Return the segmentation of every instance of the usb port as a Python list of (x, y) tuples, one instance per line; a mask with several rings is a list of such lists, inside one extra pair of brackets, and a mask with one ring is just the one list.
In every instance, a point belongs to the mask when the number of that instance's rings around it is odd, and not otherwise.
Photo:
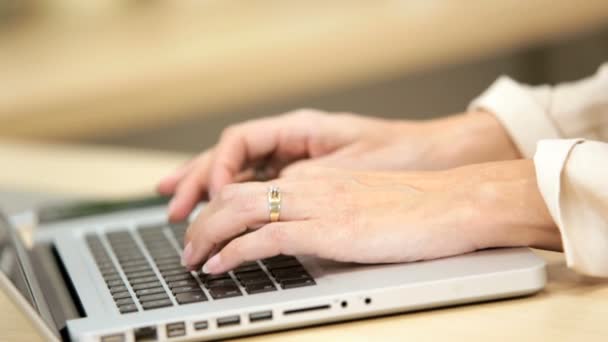
[(137, 341), (156, 341), (157, 339), (157, 330), (156, 326), (147, 326), (143, 327), (135, 328), (134, 333), (134, 340)]
[(240, 316), (238, 315), (233, 315), (235, 316), (230, 316), (219, 318), (217, 320), (217, 328), (240, 324)]
[(249, 315), (249, 321), (252, 322), (256, 322), (268, 320), (271, 320), (273, 316), (272, 311), (268, 310), (269, 311), (263, 311), (251, 313)]
[(184, 336), (186, 331), (185, 330), (185, 323), (183, 322), (178, 322), (176, 323), (171, 323), (166, 325), (166, 329), (167, 337), (177, 337)]
[(198, 331), (200, 330), (204, 330), (208, 328), (208, 323), (205, 319), (205, 321), (198, 321), (194, 323), (194, 329)]
[(112, 335), (101, 336), (101, 342), (125, 342), (125, 335), (123, 334), (114, 334)]

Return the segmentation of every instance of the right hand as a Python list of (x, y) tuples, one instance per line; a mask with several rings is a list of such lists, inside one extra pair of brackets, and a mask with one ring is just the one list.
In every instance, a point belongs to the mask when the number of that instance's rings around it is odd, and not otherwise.
[(172, 221), (184, 220), (208, 191), (212, 197), (226, 184), (254, 179), (256, 169), (263, 165), (267, 176), (296, 175), (314, 166), (369, 170), (424, 170), (448, 168), (478, 162), (516, 158), (518, 154), (501, 126), (490, 113), (474, 113), (427, 121), (390, 120), (345, 114), (331, 114), (314, 110), (300, 110), (275, 117), (271, 117), (245, 122), (226, 128), (216, 146), (202, 153), (163, 179), (157, 187), (161, 194), (174, 196), (169, 206), (169, 216)]

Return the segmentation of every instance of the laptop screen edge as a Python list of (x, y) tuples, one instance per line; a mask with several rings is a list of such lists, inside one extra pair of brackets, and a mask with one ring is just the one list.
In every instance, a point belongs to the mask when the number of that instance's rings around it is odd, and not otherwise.
[[(21, 310), (34, 324), (39, 331), (48, 339), (51, 336), (58, 341), (59, 332), (55, 328), (51, 314), (34, 273), (29, 257), (22, 242), (9, 222), (4, 214), (0, 212), (0, 240), (1, 245), (0, 252), (0, 282), (3, 291)], [(25, 284), (22, 284), (23, 289), (18, 288), (17, 285), (6, 272), (5, 267), (11, 267), (22, 277)], [(13, 265), (9, 265), (5, 264), (7, 260), (12, 260)], [(30, 296), (29, 300), (26, 295)]]

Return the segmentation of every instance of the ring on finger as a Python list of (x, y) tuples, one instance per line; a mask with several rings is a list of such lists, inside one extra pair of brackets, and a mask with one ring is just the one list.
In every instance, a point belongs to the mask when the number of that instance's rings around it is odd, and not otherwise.
[(271, 186), (268, 191), (267, 197), (268, 201), (269, 215), (270, 222), (275, 222), (279, 221), (280, 217), (281, 203), (281, 192), (277, 186)]

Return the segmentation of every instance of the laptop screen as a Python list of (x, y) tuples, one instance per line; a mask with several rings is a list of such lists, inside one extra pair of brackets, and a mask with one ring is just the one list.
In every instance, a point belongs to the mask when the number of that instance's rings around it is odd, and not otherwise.
[(23, 266), (18, 255), (16, 244), (19, 243), (4, 218), (0, 218), (0, 270), (12, 283), (21, 293), (26, 300), (36, 309), (38, 309), (24, 272)]

